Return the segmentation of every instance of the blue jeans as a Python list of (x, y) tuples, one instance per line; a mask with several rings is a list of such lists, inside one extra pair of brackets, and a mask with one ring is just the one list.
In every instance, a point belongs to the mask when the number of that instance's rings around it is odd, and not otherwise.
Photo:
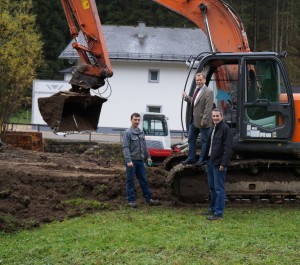
[(196, 160), (196, 145), (197, 139), (200, 133), (201, 133), (201, 153), (199, 159), (200, 163), (201, 161), (202, 163), (205, 150), (207, 143), (209, 131), (210, 128), (198, 128), (194, 126), (193, 122), (192, 121), (189, 127), (188, 140), (188, 145), (189, 149), (188, 154), (188, 160), (191, 161), (195, 162)]
[(212, 165), (208, 160), (207, 167), (208, 183), (210, 191), (211, 199), (210, 207), (212, 211), (215, 215), (222, 216), (223, 216), (225, 207), (225, 177), (227, 169), (225, 167), (224, 171), (220, 171), (218, 166)]
[(136, 200), (135, 193), (135, 176), (136, 176), (139, 182), (145, 201), (148, 202), (152, 199), (152, 194), (148, 186), (148, 183), (146, 174), (146, 170), (144, 162), (141, 160), (132, 160), (134, 167), (128, 167), (126, 162), (126, 175), (127, 173), (126, 186), (127, 198), (128, 202), (133, 202)]

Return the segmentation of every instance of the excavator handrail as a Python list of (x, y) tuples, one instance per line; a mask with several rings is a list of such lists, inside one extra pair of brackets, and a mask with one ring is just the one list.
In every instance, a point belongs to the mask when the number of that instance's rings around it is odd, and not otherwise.
[[(184, 87), (183, 91), (185, 92), (187, 88), (188, 81), (189, 81), (192, 70), (193, 69), (195, 64), (199, 59), (204, 57), (206, 55), (211, 54), (211, 52), (203, 52), (199, 54), (196, 57), (192, 56), (187, 60), (191, 62), (192, 63), (190, 63), (188, 72)], [(182, 130), (184, 134), (185, 137), (187, 137), (186, 131), (188, 130), (184, 128), (183, 115), (182, 117), (183, 111), (183, 106), (184, 100), (182, 97), (181, 104), (181, 109), (180, 114), (181, 112), (181, 122)]]

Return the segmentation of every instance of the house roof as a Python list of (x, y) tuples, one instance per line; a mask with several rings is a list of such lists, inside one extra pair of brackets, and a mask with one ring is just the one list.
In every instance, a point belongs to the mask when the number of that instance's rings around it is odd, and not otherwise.
[[(147, 27), (139, 24), (139, 26), (116, 26), (106, 25), (102, 26), (110, 59), (137, 60), (171, 61), (186, 61), (191, 55), (196, 56), (200, 53), (209, 50), (206, 36), (200, 29), (182, 28), (171, 28)], [(71, 41), (65, 49), (60, 54), (59, 58), (72, 60), (79, 59), (78, 53), (76, 51), (72, 46), (73, 41)], [(83, 34), (80, 31), (79, 38), (80, 43), (86, 45)]]

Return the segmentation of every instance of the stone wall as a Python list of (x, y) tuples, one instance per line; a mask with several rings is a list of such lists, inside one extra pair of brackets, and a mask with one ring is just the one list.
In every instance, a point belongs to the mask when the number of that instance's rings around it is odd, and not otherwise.
[(44, 152), (61, 153), (68, 153), (83, 154), (92, 155), (109, 159), (107, 160), (123, 162), (122, 148), (121, 143), (107, 143), (91, 141), (82, 141), (66, 140), (48, 139), (44, 139)]
[(66, 140), (48, 139), (44, 139), (44, 151), (46, 152), (61, 153), (76, 153), (81, 154), (88, 150), (88, 149), (98, 145), (98, 143), (94, 141), (82, 141)]

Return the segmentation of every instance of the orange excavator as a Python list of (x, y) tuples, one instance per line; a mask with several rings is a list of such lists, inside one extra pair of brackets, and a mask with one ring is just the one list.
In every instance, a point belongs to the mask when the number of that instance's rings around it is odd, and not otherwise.
[[(220, 0), (154, 0), (158, 3), (186, 17), (207, 34), (210, 50), (190, 60), (194, 63), (191, 68), (196, 67), (196, 72), (205, 72), (207, 77), (207, 85), (214, 88), (216, 105), (224, 110), (224, 119), (231, 128), (233, 136), (233, 158), (226, 177), (226, 191), (228, 198), (243, 198), (258, 199), (263, 198), (284, 200), (289, 199), (294, 200), (300, 197), (300, 183), (299, 179), (300, 171), (300, 98), (298, 94), (293, 94), (283, 60), (287, 53), (263, 52), (250, 52), (246, 34), (240, 18), (228, 4)], [(72, 88), (68, 93), (55, 95), (51, 97), (39, 100), (39, 108), (44, 119), (54, 131), (71, 131), (94, 130), (97, 126), (102, 104), (107, 99), (95, 98), (89, 94), (89, 89), (96, 89), (104, 84), (104, 79), (113, 76), (94, 0), (62, 0), (71, 33), (75, 40), (73, 46), (79, 53), (82, 63), (74, 72), (71, 82)], [(209, 195), (206, 173), (192, 165), (174, 165), (175, 158), (166, 165), (170, 171), (168, 178), (168, 185), (171, 196), (178, 200), (199, 202), (207, 199)], [(77, 42), (78, 32), (75, 28), (74, 17), (84, 35), (88, 45), (85, 47)], [(190, 121), (191, 106), (187, 105), (186, 121)], [(193, 95), (195, 84), (193, 81), (188, 95)]]

